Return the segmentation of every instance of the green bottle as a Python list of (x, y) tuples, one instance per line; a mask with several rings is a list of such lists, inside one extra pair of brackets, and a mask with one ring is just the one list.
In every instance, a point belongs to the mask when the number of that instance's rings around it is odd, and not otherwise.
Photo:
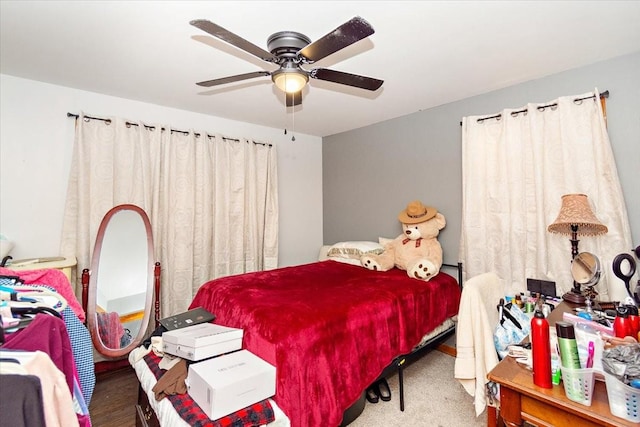
[(560, 355), (561, 363), (564, 368), (576, 369), (580, 369), (581, 365), (578, 352), (577, 343), (575, 336), (575, 330), (573, 324), (566, 322), (558, 321), (556, 325), (557, 338)]

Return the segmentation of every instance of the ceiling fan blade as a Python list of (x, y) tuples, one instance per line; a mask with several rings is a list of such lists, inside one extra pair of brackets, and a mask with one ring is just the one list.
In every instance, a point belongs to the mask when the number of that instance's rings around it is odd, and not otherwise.
[(220, 26), (207, 20), (201, 19), (190, 21), (190, 24), (208, 33), (213, 36), (249, 53), (268, 62), (277, 62), (278, 58), (271, 53), (257, 46)]
[(338, 71), (322, 68), (318, 68), (310, 71), (309, 76), (316, 79), (323, 80), (373, 91), (374, 91), (381, 87), (384, 81), (369, 77)]
[(289, 107), (299, 105), (302, 103), (302, 92), (300, 89), (300, 91), (293, 93), (286, 93), (286, 106)]
[(311, 62), (316, 62), (352, 44), (373, 34), (374, 30), (369, 23), (362, 18), (356, 16), (331, 32), (300, 50), (299, 54), (306, 58)]
[(210, 87), (219, 85), (226, 84), (249, 79), (259, 77), (268, 76), (272, 73), (264, 71), (260, 71), (258, 72), (254, 72), (237, 75), (216, 79), (204, 81), (196, 83), (197, 85), (205, 87)]

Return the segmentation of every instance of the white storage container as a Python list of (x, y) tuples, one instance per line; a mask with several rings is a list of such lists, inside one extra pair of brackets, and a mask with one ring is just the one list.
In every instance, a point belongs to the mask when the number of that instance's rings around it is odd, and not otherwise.
[(209, 323), (200, 324), (162, 333), (163, 349), (164, 352), (186, 359), (193, 361), (197, 361), (242, 349), (243, 330)]
[(608, 398), (610, 410), (613, 415), (636, 423), (640, 423), (640, 390), (627, 385), (611, 374), (604, 372), (605, 379)]
[(187, 381), (188, 393), (210, 419), (215, 420), (270, 397), (275, 394), (276, 368), (247, 350), (243, 350), (189, 365)]

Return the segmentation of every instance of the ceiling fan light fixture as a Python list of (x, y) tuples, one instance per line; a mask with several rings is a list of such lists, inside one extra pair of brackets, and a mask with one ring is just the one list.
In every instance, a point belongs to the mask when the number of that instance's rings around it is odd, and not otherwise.
[(309, 79), (308, 75), (303, 71), (296, 69), (294, 70), (278, 70), (272, 74), (272, 80), (279, 89), (286, 93), (290, 93), (290, 94), (299, 92), (307, 83)]

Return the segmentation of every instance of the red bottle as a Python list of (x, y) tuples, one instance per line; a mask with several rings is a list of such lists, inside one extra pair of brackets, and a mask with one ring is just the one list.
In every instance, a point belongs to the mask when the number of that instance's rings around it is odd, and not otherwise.
[(615, 318), (613, 327), (615, 336), (619, 338), (623, 338), (627, 336), (633, 336), (632, 329), (633, 327), (629, 318), (628, 312), (628, 308), (621, 305), (616, 308), (617, 313)]
[(544, 388), (552, 388), (551, 358), (549, 324), (541, 310), (536, 310), (534, 316), (531, 321), (531, 337), (533, 365), (533, 381), (535, 385)]
[(630, 335), (635, 339), (639, 338), (638, 337), (638, 332), (640, 332), (640, 317), (638, 312), (638, 308), (634, 305), (626, 305), (628, 312), (628, 317), (630, 325), (629, 330)]
[(629, 330), (630, 335), (636, 339), (638, 339), (638, 332), (640, 332), (640, 316), (631, 314), (628, 317), (630, 324), (630, 332)]

